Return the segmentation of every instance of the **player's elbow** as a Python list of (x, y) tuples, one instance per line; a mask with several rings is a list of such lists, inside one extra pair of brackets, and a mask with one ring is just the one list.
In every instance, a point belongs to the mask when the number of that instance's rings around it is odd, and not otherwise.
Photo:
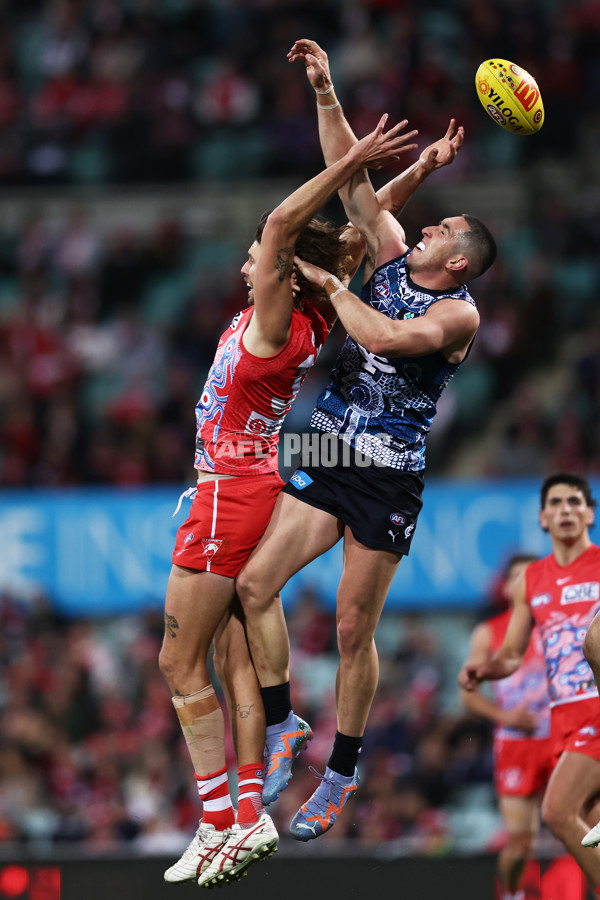
[(285, 203), (275, 209), (270, 213), (264, 230), (265, 232), (280, 235), (286, 235), (292, 232), (294, 227), (294, 216), (292, 210), (287, 207)]

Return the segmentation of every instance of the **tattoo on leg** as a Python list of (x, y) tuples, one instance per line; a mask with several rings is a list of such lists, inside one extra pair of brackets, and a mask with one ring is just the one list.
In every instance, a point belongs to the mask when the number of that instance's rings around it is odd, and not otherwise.
[(245, 705), (237, 704), (236, 707), (236, 712), (240, 719), (244, 719), (249, 717), (254, 706), (254, 704)]
[(285, 247), (279, 249), (277, 253), (277, 261), (274, 268), (279, 272), (279, 276), (278, 280), (281, 282), (289, 275), (291, 268), (290, 258), (292, 257), (292, 247)]
[(179, 628), (179, 624), (176, 617), (165, 613), (165, 630), (170, 634), (171, 638), (176, 638), (176, 633)]

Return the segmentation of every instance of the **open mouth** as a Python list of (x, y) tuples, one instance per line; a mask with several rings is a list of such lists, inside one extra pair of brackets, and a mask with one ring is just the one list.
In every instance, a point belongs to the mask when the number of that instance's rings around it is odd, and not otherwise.
[(422, 252), (425, 248), (424, 242), (423, 241), (419, 241), (415, 246), (415, 248), (421, 250)]

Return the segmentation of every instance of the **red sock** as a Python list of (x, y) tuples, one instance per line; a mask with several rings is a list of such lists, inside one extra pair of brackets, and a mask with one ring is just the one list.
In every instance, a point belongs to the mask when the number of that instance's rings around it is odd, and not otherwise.
[(238, 784), (239, 788), (237, 822), (244, 824), (250, 824), (256, 822), (264, 811), (261, 797), (264, 778), (264, 767), (262, 763), (240, 766), (238, 770)]
[(203, 805), (202, 821), (207, 824), (213, 824), (217, 830), (221, 831), (231, 826), (236, 821), (229, 791), (226, 765), (222, 770), (205, 776), (195, 775), (198, 785), (198, 792)]

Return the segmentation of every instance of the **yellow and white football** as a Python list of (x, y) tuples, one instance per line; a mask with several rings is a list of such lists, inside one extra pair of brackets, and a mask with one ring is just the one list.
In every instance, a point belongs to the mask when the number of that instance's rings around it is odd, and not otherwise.
[(478, 68), (475, 79), (477, 94), (482, 105), (493, 120), (507, 131), (518, 134), (526, 135), (538, 132), (544, 121), (544, 110), (540, 90), (534, 78), (525, 70), (510, 61), (496, 58), (484, 61)]

